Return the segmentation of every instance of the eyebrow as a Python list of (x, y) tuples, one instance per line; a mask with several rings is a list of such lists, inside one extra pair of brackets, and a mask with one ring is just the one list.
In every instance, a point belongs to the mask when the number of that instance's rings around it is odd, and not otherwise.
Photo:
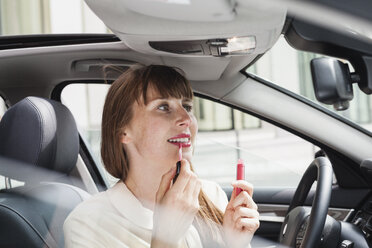
[[(174, 98), (172, 97), (167, 97), (167, 98), (160, 96), (158, 96), (152, 99), (149, 99), (148, 102), (156, 101), (157, 100), (161, 100), (159, 101), (164, 100), (168, 100), (170, 98)], [(183, 101), (192, 102), (192, 99), (188, 98), (184, 98), (182, 99)]]

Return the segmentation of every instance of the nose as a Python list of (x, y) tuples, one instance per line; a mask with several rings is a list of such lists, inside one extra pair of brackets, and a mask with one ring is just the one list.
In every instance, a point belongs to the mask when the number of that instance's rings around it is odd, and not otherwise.
[(192, 119), (189, 113), (181, 106), (177, 112), (176, 123), (177, 126), (182, 127), (189, 127), (191, 125)]

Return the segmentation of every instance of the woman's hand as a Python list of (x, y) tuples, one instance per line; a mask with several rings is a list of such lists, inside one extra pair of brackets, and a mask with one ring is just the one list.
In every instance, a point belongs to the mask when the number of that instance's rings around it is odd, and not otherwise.
[(184, 159), (181, 162), (181, 170), (176, 182), (171, 187), (172, 180), (175, 174), (175, 168), (163, 175), (159, 188), (156, 195), (156, 204), (154, 212), (154, 225), (153, 229), (151, 247), (176, 247), (182, 239), (192, 223), (199, 209), (199, 203), (198, 198), (201, 187), (201, 183), (195, 174), (191, 171), (189, 162)]
[[(257, 210), (257, 206), (252, 198), (253, 193), (253, 189), (252, 185), (247, 182), (242, 180), (231, 183), (234, 188), (230, 201), (227, 206), (225, 212), (223, 220), (223, 229), (226, 243), (227, 247), (235, 248), (239, 247), (249, 247), (250, 242), (255, 232), (259, 226), (259, 214)], [(241, 188), (242, 190), (240, 194), (236, 196), (236, 188)]]

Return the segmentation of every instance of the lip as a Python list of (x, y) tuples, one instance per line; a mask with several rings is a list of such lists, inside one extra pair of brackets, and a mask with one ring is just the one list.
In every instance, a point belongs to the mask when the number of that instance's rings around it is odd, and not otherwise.
[(184, 133), (177, 135), (168, 139), (168, 140), (173, 139), (183, 138), (187, 138), (190, 140), (186, 143), (177, 142), (173, 142), (167, 141), (170, 143), (178, 147), (181, 145), (183, 147), (190, 147), (191, 145), (191, 137), (190, 139), (191, 135), (189, 134)]
[(170, 139), (185, 138), (190, 138), (191, 135), (189, 134), (183, 133), (181, 134), (180, 134), (176, 136), (169, 138)]

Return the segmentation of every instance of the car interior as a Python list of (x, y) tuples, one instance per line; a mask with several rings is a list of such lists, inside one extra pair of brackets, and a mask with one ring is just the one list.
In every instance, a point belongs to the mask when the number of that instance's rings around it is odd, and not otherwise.
[[(20, 247), (27, 244), (31, 247), (62, 247), (64, 243), (63, 232), (62, 228), (64, 220), (76, 205), (89, 197), (88, 193), (78, 187), (71, 185), (68, 175), (75, 165), (79, 149), (79, 141), (77, 128), (71, 112), (63, 105), (55, 101), (34, 97), (27, 97), (13, 106), (2, 118), (0, 135), (2, 142), (0, 149), (2, 156), (13, 159), (1, 162), (7, 166), (3, 167), (2, 174), (21, 181), (26, 182), (24, 186), (7, 189), (1, 192), (1, 208), (0, 217), (3, 224), (1, 228), (1, 245), (5, 247)], [(46, 174), (46, 169), (55, 172)]]
[[(0, 36), (0, 93), (8, 109), (0, 120), (0, 175), (5, 178), (6, 188), (0, 190), (0, 247), (64, 247), (62, 224), (71, 211), (83, 200), (110, 187), (104, 171), (98, 164), (83, 134), (78, 128), (74, 116), (63, 101), (62, 93), (68, 86), (76, 84), (109, 85), (120, 75), (109, 68), (114, 67), (124, 71), (130, 66), (138, 63), (146, 65), (159, 64), (181, 68), (191, 83), (195, 96), (221, 104), (251, 115), (309, 142), (319, 148), (311, 163), (302, 166), (308, 167), (297, 187), (255, 186), (253, 197), (259, 208), (260, 224), (251, 247), (371, 247), (372, 241), (372, 132), (316, 103), (262, 78), (248, 70), (270, 50), (282, 35), (293, 48), (349, 61), (355, 70), (351, 73), (345, 64), (337, 64), (334, 59), (325, 65), (315, 62), (313, 72), (316, 77), (316, 91), (322, 101), (339, 108), (346, 108), (353, 97), (350, 88), (354, 82), (361, 94), (372, 94), (372, 67), (371, 16), (372, 4), (363, 0), (353, 2), (324, 0), (310, 1), (262, 1), (261, 5), (253, 1), (206, 0), (202, 1), (176, 0), (172, 1), (120, 0), (84, 0), (87, 4), (112, 32), (111, 34), (64, 34)], [(313, 10), (315, 18), (328, 9), (335, 19), (322, 26), (320, 21), (311, 21)], [(223, 185), (226, 195), (231, 196), (232, 187)], [(335, 88), (321, 83), (334, 80)], [(347, 21), (336, 27), (341, 21), (340, 17)], [(12, 183), (12, 179), (22, 184)]]

